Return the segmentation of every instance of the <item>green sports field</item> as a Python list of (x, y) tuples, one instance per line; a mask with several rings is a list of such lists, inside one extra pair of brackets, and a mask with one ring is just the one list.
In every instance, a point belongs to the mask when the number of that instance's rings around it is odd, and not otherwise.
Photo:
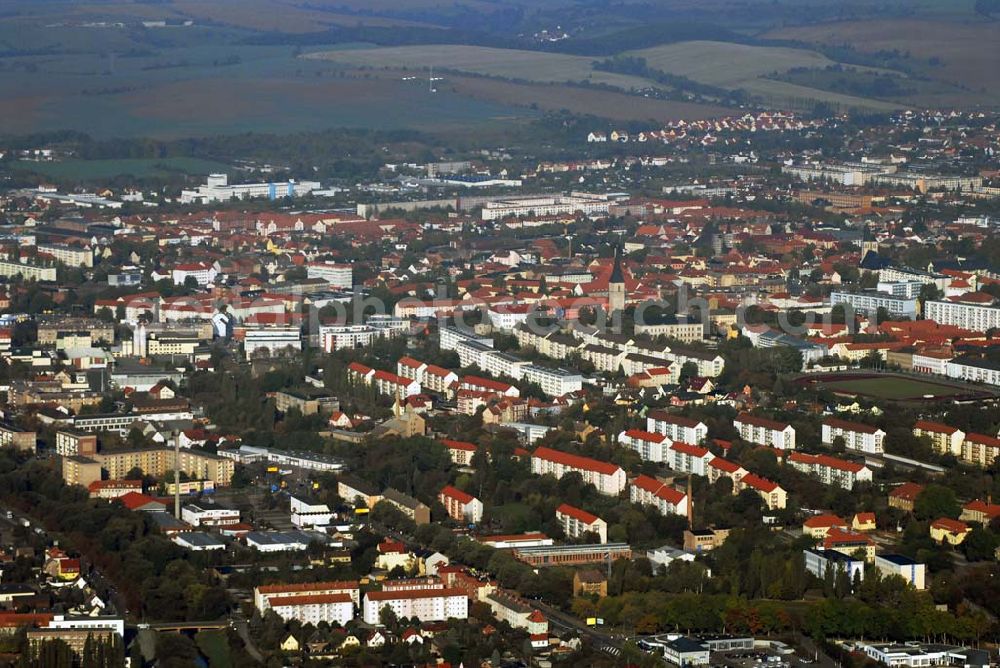
[(864, 378), (824, 382), (823, 386), (837, 393), (846, 393), (890, 400), (915, 399), (925, 398), (925, 394), (937, 397), (946, 397), (964, 394), (968, 394), (968, 389), (918, 380), (904, 377), (893, 376), (882, 378)]

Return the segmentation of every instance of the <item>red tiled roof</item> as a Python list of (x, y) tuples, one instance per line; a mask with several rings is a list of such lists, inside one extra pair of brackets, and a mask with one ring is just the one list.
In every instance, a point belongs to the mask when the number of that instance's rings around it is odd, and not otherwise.
[(738, 471), (742, 468), (740, 465), (721, 457), (716, 457), (708, 463), (712, 467), (728, 473), (734, 473)]
[(280, 596), (269, 598), (269, 603), (272, 607), (283, 606), (292, 606), (316, 604), (347, 603), (353, 603), (353, 599), (349, 594), (322, 594), (290, 596)]
[(969, 531), (970, 527), (964, 522), (949, 518), (939, 518), (931, 523), (931, 528), (940, 528), (952, 533), (963, 533)]
[(612, 475), (621, 470), (618, 466), (614, 464), (564, 452), (545, 447), (538, 447), (531, 456), (554, 462), (571, 468), (591, 471), (605, 475)]
[(959, 431), (959, 429), (942, 423), (924, 420), (918, 420), (914, 425), (914, 429), (918, 429), (922, 431), (936, 433), (942, 433), (951, 435)]
[(982, 434), (974, 433), (966, 434), (965, 440), (988, 447), (995, 448), (1000, 448), (1000, 438), (998, 438)]
[(379, 601), (403, 599), (415, 599), (440, 597), (467, 596), (466, 592), (459, 588), (442, 588), (444, 589), (415, 590), (375, 591), (371, 591), (366, 594), (366, 598), (375, 601)]
[(460, 383), (464, 385), (471, 385), (477, 387), (482, 387), (499, 392), (505, 392), (512, 387), (510, 384), (476, 376), (468, 375), (460, 378)]
[(1000, 517), (1000, 504), (994, 504), (985, 502), (980, 499), (976, 499), (966, 504), (962, 509), (983, 514), (992, 520), (993, 518)]
[(544, 540), (549, 538), (546, 534), (539, 532), (528, 532), (519, 534), (501, 534), (497, 535), (481, 536), (476, 539), (481, 543), (495, 542), (508, 542), (531, 541)]
[(742, 483), (757, 490), (769, 493), (779, 488), (778, 484), (752, 473), (747, 473), (742, 479)]
[(118, 498), (119, 501), (129, 509), (133, 510), (151, 503), (158, 503), (157, 499), (138, 492), (130, 492)]
[(911, 482), (907, 482), (897, 487), (890, 492), (888, 496), (892, 497), (912, 501), (924, 490), (924, 485)]
[(670, 449), (685, 454), (698, 458), (701, 458), (711, 454), (708, 449), (688, 443), (677, 441), (670, 446)]
[(850, 431), (862, 433), (874, 434), (879, 428), (867, 424), (849, 421), (831, 417), (825, 419), (822, 423), (834, 428), (838, 428), (846, 431)]
[(830, 548), (839, 546), (862, 545), (869, 546), (874, 544), (871, 538), (864, 534), (833, 527), (827, 534), (823, 542), (825, 548)]
[(656, 443), (662, 443), (666, 438), (666, 436), (658, 433), (650, 432), (638, 429), (630, 429), (625, 432), (626, 436), (633, 439), (644, 441), (650, 441)]
[(830, 514), (823, 514), (808, 518), (803, 524), (804, 527), (811, 528), (817, 528), (824, 527), (828, 528), (838, 526), (843, 527), (847, 527), (847, 522), (838, 516)]
[(333, 590), (354, 590), (359, 589), (359, 583), (352, 581), (321, 581), (323, 582), (293, 583), (262, 585), (257, 587), (257, 591), (262, 594), (276, 594), (298, 592), (320, 591)]
[(441, 439), (440, 442), (450, 449), (474, 452), (477, 450), (477, 446), (473, 443), (462, 441), (446, 439)]
[(685, 499), (685, 494), (665, 484), (654, 478), (644, 475), (638, 475), (632, 482), (633, 485), (651, 493), (656, 496), (676, 506)]
[(440, 491), (439, 495), (453, 498), (463, 504), (468, 504), (476, 498), (450, 485), (447, 485)]
[(556, 509), (556, 513), (569, 516), (585, 524), (590, 525), (601, 519), (594, 515), (588, 512), (565, 503), (563, 503)]
[(741, 413), (735, 418), (734, 422), (758, 426), (777, 431), (782, 431), (790, 426), (789, 424), (754, 415), (747, 413)]
[(648, 417), (658, 421), (669, 423), (691, 428), (694, 428), (701, 424), (701, 421), (672, 414), (659, 410), (654, 410), (649, 412)]

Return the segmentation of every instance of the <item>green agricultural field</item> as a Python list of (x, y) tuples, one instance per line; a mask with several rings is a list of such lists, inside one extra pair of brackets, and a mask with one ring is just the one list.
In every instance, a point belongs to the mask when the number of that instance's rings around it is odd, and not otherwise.
[(125, 175), (141, 178), (163, 176), (172, 173), (180, 173), (192, 175), (200, 175), (218, 172), (228, 172), (230, 165), (201, 159), (184, 157), (158, 159), (81, 160), (69, 160), (54, 162), (42, 162), (20, 161), (14, 166), (14, 170), (40, 174), (55, 179), (64, 179), (85, 181), (91, 179), (101, 181)]
[[(819, 101), (846, 107), (858, 107), (883, 110), (898, 109), (900, 105), (828, 91), (766, 78), (774, 74), (782, 74), (793, 68), (824, 68), (837, 63), (818, 52), (806, 49), (754, 46), (724, 42), (704, 41), (688, 41), (628, 52), (624, 54), (644, 58), (650, 67), (703, 83), (730, 89), (742, 89), (774, 106), (803, 107)], [(858, 67), (859, 72), (871, 69)]]
[(964, 394), (968, 394), (969, 390), (955, 386), (944, 385), (898, 376), (892, 376), (881, 378), (864, 378), (824, 382), (823, 386), (835, 392), (851, 394), (889, 400), (920, 399), (927, 395), (932, 395), (936, 397), (946, 397)]
[(407, 70), (414, 76), (426, 78), (430, 67), (446, 69), (531, 82), (545, 83), (586, 81), (610, 85), (626, 90), (656, 86), (654, 82), (638, 77), (594, 70), (592, 57), (533, 51), (474, 46), (441, 44), (414, 46), (322, 51), (308, 54), (304, 58), (327, 60), (351, 67), (385, 68)]

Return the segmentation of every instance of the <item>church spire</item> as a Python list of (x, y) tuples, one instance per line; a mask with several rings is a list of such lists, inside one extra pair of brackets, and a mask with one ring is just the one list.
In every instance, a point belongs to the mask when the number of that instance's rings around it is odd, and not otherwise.
[(622, 267), (620, 254), (618, 248), (615, 249), (614, 263), (610, 278), (608, 283), (624, 283), (625, 281)]

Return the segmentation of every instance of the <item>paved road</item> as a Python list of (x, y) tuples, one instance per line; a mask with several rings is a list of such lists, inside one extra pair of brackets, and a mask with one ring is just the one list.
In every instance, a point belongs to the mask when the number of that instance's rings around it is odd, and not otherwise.
[(265, 659), (263, 655), (254, 643), (252, 638), (249, 633), (248, 621), (237, 606), (237, 610), (230, 616), (231, 618), (233, 627), (243, 642), (250, 656), (262, 664)]
[(621, 652), (621, 642), (612, 636), (597, 629), (586, 625), (582, 620), (550, 606), (540, 601), (529, 601), (530, 605), (540, 611), (548, 618), (550, 625), (575, 632), (601, 650), (613, 656), (619, 656)]

